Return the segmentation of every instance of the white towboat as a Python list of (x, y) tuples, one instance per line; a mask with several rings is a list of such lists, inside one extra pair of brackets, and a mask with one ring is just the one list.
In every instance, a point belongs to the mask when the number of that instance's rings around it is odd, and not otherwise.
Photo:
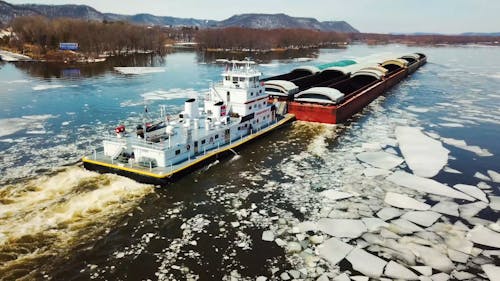
[[(225, 152), (234, 152), (233, 149), (292, 120), (294, 116), (290, 115), (281, 116), (276, 113), (276, 105), (268, 104), (268, 96), (260, 79), (261, 74), (255, 67), (255, 63), (251, 61), (227, 61), (228, 65), (222, 75), (222, 82), (213, 85), (202, 102), (194, 98), (185, 101), (184, 110), (175, 118), (170, 118), (162, 114), (163, 119), (155, 123), (147, 123), (138, 125), (135, 132), (129, 132), (122, 124), (115, 129), (115, 134), (103, 140), (102, 148), (96, 149), (89, 155), (83, 157), (84, 165), (87, 169), (121, 174), (143, 182), (162, 183), (171, 179), (182, 172), (188, 172), (188, 168), (193, 168)], [(202, 103), (204, 108), (198, 108)]]

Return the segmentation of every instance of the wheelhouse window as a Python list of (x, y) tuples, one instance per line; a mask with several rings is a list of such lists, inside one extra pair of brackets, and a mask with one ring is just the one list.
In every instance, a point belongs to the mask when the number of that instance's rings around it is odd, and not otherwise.
[(180, 154), (180, 150), (176, 150), (175, 153), (175, 155), (179, 155)]
[(205, 144), (206, 142), (206, 140), (204, 138), (201, 142), (201, 144)]
[(226, 81), (230, 81), (230, 77), (228, 76), (224, 76)]

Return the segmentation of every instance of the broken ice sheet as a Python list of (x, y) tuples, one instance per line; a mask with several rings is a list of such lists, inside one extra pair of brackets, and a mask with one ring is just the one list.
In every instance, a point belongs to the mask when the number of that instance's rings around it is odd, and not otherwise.
[(415, 224), (407, 220), (403, 219), (398, 219), (391, 221), (391, 225), (389, 227), (390, 230), (395, 232), (399, 234), (409, 234), (420, 231), (423, 231), (423, 229)]
[(354, 196), (354, 195), (350, 193), (333, 190), (326, 190), (322, 192), (321, 191), (321, 195), (330, 200), (339, 200), (347, 198)]
[(456, 189), (462, 191), (462, 192), (467, 194), (484, 202), (488, 203), (488, 199), (486, 197), (485, 193), (481, 190), (475, 186), (463, 184), (457, 184), (453, 186)]
[(362, 218), (363, 223), (365, 224), (369, 232), (373, 232), (378, 230), (379, 228), (388, 226), (388, 223), (378, 218)]
[(335, 237), (341, 237), (356, 238), (362, 235), (367, 229), (365, 225), (361, 220), (347, 219), (337, 219), (323, 218), (318, 221), (318, 229), (323, 232)]
[(470, 201), (475, 201), (475, 199), (470, 196), (443, 184), (431, 179), (424, 178), (410, 174), (406, 172), (401, 171), (397, 171), (390, 175), (386, 179), (392, 182), (401, 186), (409, 188), (422, 192), (439, 195), (445, 196), (453, 198), (462, 199)]
[(500, 280), (500, 266), (496, 266), (492, 264), (484, 264), (486, 265), (482, 265), (481, 267), (491, 281), (495, 281)]
[(377, 176), (384, 175), (384, 176), (389, 174), (392, 173), (388, 170), (381, 169), (377, 168), (370, 167), (363, 170), (363, 174), (367, 177), (373, 177)]
[(419, 245), (418, 244), (410, 243), (407, 247), (420, 259), (422, 263), (440, 271), (445, 272), (450, 272), (454, 268), (454, 264), (452, 262), (448, 257), (437, 250), (433, 248)]
[[(387, 221), (396, 217), (399, 217), (402, 213), (402, 211), (398, 209), (391, 207), (386, 207), (377, 212), (377, 216), (383, 220)], [(458, 209), (457, 211), (457, 217), (458, 215)]]
[(430, 209), (431, 206), (425, 203), (416, 200), (412, 198), (405, 195), (392, 192), (387, 192), (385, 197), (384, 202), (392, 206), (404, 209), (405, 208), (409, 209), (422, 210), (426, 210)]
[(431, 211), (411, 211), (406, 213), (401, 217), (404, 219), (422, 226), (428, 227), (435, 223), (441, 216), (441, 214)]
[(500, 183), (500, 173), (498, 173), (492, 170), (488, 170), (487, 172), (488, 174), (492, 180), (493, 181), (497, 183)]
[(356, 158), (361, 161), (369, 164), (374, 167), (382, 169), (389, 170), (403, 163), (403, 159), (399, 157), (389, 153), (382, 151), (378, 151), (374, 152), (364, 152), (356, 155)]
[(441, 142), (431, 138), (421, 132), (418, 128), (397, 126), (395, 132), (396, 136), (400, 146), (400, 149), (406, 162), (411, 170), (418, 176), (423, 177), (432, 177), (438, 174), (441, 169), (447, 164), (449, 151), (442, 146)]
[(480, 201), (472, 203), (466, 204), (464, 204), (459, 206), (460, 216), (466, 218), (470, 218), (475, 216), (482, 210), (488, 206), (489, 205), (481, 201)]
[(419, 278), (418, 277), (415, 273), (404, 266), (391, 260), (391, 261), (386, 265), (384, 274), (389, 277), (397, 279), (410, 280), (416, 280)]
[(346, 258), (352, 265), (353, 269), (367, 276), (377, 278), (381, 276), (383, 272), (383, 270), (387, 263), (386, 261), (374, 255), (369, 253), (362, 249), (356, 248), (352, 250)]
[(333, 265), (335, 265), (343, 259), (354, 247), (348, 244), (343, 242), (336, 238), (330, 238), (322, 244), (317, 247), (318, 254), (323, 258), (329, 262)]
[(459, 216), (459, 212), (458, 209), (459, 205), (457, 203), (450, 201), (442, 201), (431, 207), (433, 208), (429, 210), (457, 217)]
[(477, 225), (467, 234), (467, 238), (473, 242), (479, 244), (496, 248), (500, 248), (500, 233), (491, 230), (483, 226), (479, 225)]

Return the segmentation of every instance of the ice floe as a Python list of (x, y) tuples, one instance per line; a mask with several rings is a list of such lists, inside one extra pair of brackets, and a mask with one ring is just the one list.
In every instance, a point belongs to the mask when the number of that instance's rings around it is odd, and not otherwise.
[(358, 271), (363, 274), (367, 276), (376, 278), (381, 276), (385, 267), (387, 263), (386, 261), (374, 255), (369, 253), (364, 250), (359, 248), (355, 248), (345, 257), (351, 264), (354, 270)]
[(339, 200), (351, 197), (354, 195), (350, 193), (333, 190), (327, 190), (322, 192), (321, 191), (321, 195), (330, 200)]
[(479, 156), (487, 157), (493, 155), (486, 149), (484, 149), (478, 146), (471, 146), (467, 144), (464, 140), (459, 140), (451, 138), (443, 138), (445, 137), (439, 139), (449, 145), (451, 145), (458, 148), (472, 152)]
[(466, 218), (470, 218), (475, 216), (482, 210), (488, 206), (489, 205), (481, 201), (476, 202), (467, 204), (459, 205), (459, 208), (460, 216)]
[(459, 205), (457, 203), (450, 201), (441, 201), (434, 206), (429, 210), (457, 217), (459, 216), (459, 212), (458, 209)]
[(450, 259), (455, 262), (466, 264), (470, 256), (469, 255), (459, 251), (457, 251), (453, 249), (447, 249), (447, 253)]
[(405, 219), (396, 219), (391, 221), (391, 225), (389, 227), (390, 230), (395, 232), (399, 234), (411, 234), (415, 232), (423, 231), (423, 228), (422, 228), (415, 224)]
[(403, 163), (403, 159), (392, 154), (382, 151), (377, 151), (373, 152), (365, 152), (355, 155), (361, 161), (369, 164), (374, 167), (382, 169), (389, 170)]
[(439, 213), (431, 211), (411, 211), (406, 213), (401, 217), (404, 219), (422, 226), (428, 227), (435, 223), (441, 216)]
[(479, 179), (487, 181), (492, 181), (492, 179), (480, 172), (476, 172), (473, 176)]
[(484, 264), (486, 265), (482, 265), (481, 267), (486, 274), (490, 281), (496, 281), (500, 280), (500, 266), (498, 266), (491, 264)]
[(382, 220), (378, 218), (362, 218), (363, 223), (365, 224), (369, 232), (373, 232), (378, 230), (382, 227), (387, 227), (389, 224)]
[(385, 268), (384, 274), (389, 277), (396, 279), (411, 280), (416, 280), (419, 278), (418, 277), (415, 273), (404, 266), (398, 263), (391, 260), (387, 264)]
[(179, 99), (194, 98), (198, 98), (202, 93), (199, 92), (192, 88), (183, 89), (179, 88), (172, 88), (174, 89), (164, 90), (157, 90), (141, 94), (145, 101), (158, 100), (168, 100)]
[(391, 171), (383, 169), (376, 168), (370, 167), (369, 167), (364, 170), (363, 169), (363, 174), (368, 177), (383, 176), (389, 175), (391, 172)]
[(274, 241), (274, 235), (273, 231), (267, 230), (262, 233), (262, 240), (265, 241)]
[[(385, 221), (401, 216), (402, 212), (401, 210), (391, 207), (385, 207), (378, 211), (377, 214), (378, 217)], [(457, 216), (458, 214), (458, 209), (457, 211)]]
[(360, 236), (367, 231), (367, 227), (361, 220), (347, 219), (337, 219), (323, 218), (318, 221), (318, 230), (328, 234), (335, 237), (340, 237), (355, 238)]
[(454, 188), (459, 190), (467, 194), (484, 202), (488, 203), (488, 199), (486, 198), (486, 194), (481, 190), (475, 186), (462, 184), (458, 184), (453, 186)]
[(500, 211), (500, 196), (489, 196), (490, 204), (490, 208), (496, 211)]
[(422, 262), (422, 263), (440, 271), (445, 272), (450, 272), (454, 267), (453, 262), (445, 255), (439, 251), (433, 248), (412, 243), (407, 246)]
[(141, 74), (155, 73), (164, 72), (166, 71), (166, 69), (162, 67), (114, 67), (114, 70), (122, 74), (132, 74), (136, 75)]
[(488, 170), (487, 172), (493, 182), (500, 183), (500, 173), (497, 172), (492, 170)]
[(475, 199), (469, 196), (450, 187), (431, 179), (424, 178), (401, 171), (397, 171), (391, 175), (386, 178), (388, 180), (396, 184), (422, 192), (444, 196), (471, 201), (474, 201)]
[(397, 126), (395, 132), (399, 145), (400, 149), (409, 167), (417, 176), (426, 177), (432, 177), (438, 174), (441, 169), (447, 164), (449, 151), (442, 146), (441, 142), (431, 138), (422, 133), (418, 128)]
[(467, 234), (467, 238), (471, 240), (473, 242), (479, 244), (496, 248), (500, 248), (500, 233), (491, 230), (481, 225), (477, 225)]
[(336, 238), (330, 238), (322, 244), (317, 247), (318, 254), (333, 265), (335, 265), (347, 256), (351, 251), (354, 247), (353, 246), (341, 241)]
[(404, 208), (418, 210), (427, 210), (431, 208), (431, 206), (425, 203), (416, 200), (412, 198), (405, 195), (392, 192), (387, 192), (385, 197), (384, 202), (392, 206), (404, 209)]
[(51, 89), (63, 88), (65, 87), (64, 85), (56, 84), (52, 84), (50, 85), (39, 85), (32, 87), (33, 90), (38, 91), (46, 90)]
[(428, 266), (411, 266), (411, 268), (417, 271), (423, 275), (424, 276), (431, 276), (432, 274), (432, 267)]

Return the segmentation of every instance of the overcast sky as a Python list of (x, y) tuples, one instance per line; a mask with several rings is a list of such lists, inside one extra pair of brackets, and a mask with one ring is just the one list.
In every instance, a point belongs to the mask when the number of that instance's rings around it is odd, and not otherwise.
[(126, 14), (148, 13), (160, 16), (189, 17), (201, 19), (209, 19), (222, 20), (235, 14), (250, 13), (285, 13), (292, 16), (313, 17), (321, 21), (330, 20), (344, 20), (362, 32), (377, 32), (381, 33), (400, 32), (435, 32), (439, 33), (486, 32), (500, 32), (500, 0), (254, 0), (250, 1), (236, 0), (93, 0), (6, 0), (11, 3), (76, 4), (87, 4), (102, 12), (108, 12)]

